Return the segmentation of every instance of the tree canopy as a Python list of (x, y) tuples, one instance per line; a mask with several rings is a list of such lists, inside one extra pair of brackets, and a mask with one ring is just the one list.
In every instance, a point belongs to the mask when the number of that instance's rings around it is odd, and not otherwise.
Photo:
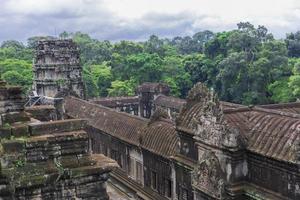
[[(260, 104), (295, 101), (300, 97), (300, 31), (293, 33), (288, 33), (285, 39), (275, 39), (265, 26), (256, 27), (248, 22), (237, 23), (237, 28), (230, 31), (214, 33), (208, 30), (198, 32), (190, 36), (177, 36), (173, 38), (160, 38), (155, 35), (151, 35), (148, 40), (140, 42), (128, 41), (121, 41), (113, 43), (107, 40), (102, 41), (92, 38), (89, 34), (78, 32), (72, 33), (64, 32), (60, 34), (60, 38), (72, 38), (79, 46), (81, 53), (81, 62), (83, 66), (83, 76), (88, 97), (134, 95), (135, 87), (144, 82), (164, 82), (171, 86), (172, 95), (184, 98), (192, 85), (200, 81), (204, 83), (217, 92), (222, 100), (238, 103), (248, 104)], [(28, 39), (27, 46), (21, 42), (12, 40), (3, 42), (0, 47), (0, 69), (1, 77), (13, 85), (23, 85), (28, 91), (31, 87), (32, 81), (32, 68), (33, 50), (38, 40), (52, 38), (51, 36), (36, 36)]]

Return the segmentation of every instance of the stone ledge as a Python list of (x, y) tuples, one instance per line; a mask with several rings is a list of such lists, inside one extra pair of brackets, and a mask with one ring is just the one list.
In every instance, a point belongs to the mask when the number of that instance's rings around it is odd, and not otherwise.
[(67, 132), (81, 130), (85, 128), (87, 124), (87, 122), (86, 120), (78, 119), (69, 119), (71, 120), (66, 120), (47, 122), (40, 122), (30, 123), (29, 125), (30, 135), (34, 136), (43, 135), (61, 132)]
[(30, 117), (24, 112), (9, 112), (11, 113), (7, 113), (1, 114), (1, 116), (2, 124), (6, 124), (7, 123), (11, 124), (17, 122), (26, 122), (30, 121)]

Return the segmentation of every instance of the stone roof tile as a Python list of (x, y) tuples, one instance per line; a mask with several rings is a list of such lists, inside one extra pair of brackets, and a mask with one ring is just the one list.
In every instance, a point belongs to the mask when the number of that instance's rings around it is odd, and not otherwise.
[(147, 124), (147, 120), (142, 118), (125, 113), (118, 112), (109, 108), (99, 105), (95, 104), (73, 97), (67, 97), (65, 100), (65, 108), (68, 115), (75, 118), (84, 118), (88, 119), (88, 124), (102, 131), (115, 137), (125, 141), (131, 144), (137, 145), (139, 144), (139, 140), (141, 129)]

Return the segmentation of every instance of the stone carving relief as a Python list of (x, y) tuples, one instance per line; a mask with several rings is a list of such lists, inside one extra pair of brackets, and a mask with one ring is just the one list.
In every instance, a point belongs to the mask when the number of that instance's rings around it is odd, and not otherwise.
[(240, 134), (238, 130), (232, 127), (228, 126), (225, 119), (217, 96), (213, 91), (208, 89), (205, 85), (201, 83), (197, 83), (190, 91), (187, 99), (187, 103), (183, 109), (183, 113), (185, 109), (186, 110), (193, 109), (193, 116), (189, 124), (195, 135), (195, 139), (202, 142), (219, 147), (224, 146), (229, 148), (233, 148), (241, 146)]
[(225, 174), (222, 170), (218, 159), (216, 155), (211, 151), (206, 151), (201, 158), (197, 166), (198, 167), (194, 169), (192, 176), (192, 185), (208, 195), (214, 198), (219, 199), (224, 199), (225, 193), (224, 189), (225, 187)]

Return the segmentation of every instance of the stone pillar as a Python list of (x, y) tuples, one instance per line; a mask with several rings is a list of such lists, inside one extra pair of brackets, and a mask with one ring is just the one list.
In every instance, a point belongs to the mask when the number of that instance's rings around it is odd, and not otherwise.
[(64, 111), (65, 113), (64, 106), (64, 99), (62, 98), (55, 98), (54, 101), (54, 106), (56, 109), (57, 119), (60, 120), (64, 119)]
[(138, 87), (136, 91), (139, 97), (139, 116), (146, 118), (150, 118), (154, 111), (155, 110), (153, 102), (157, 96), (161, 94), (166, 95), (168, 95), (170, 91), (170, 89), (168, 85), (161, 83), (144, 83)]
[(171, 163), (171, 168), (172, 172), (171, 170), (172, 186), (172, 199), (174, 200), (178, 200), (177, 196), (176, 187), (176, 172), (175, 168), (174, 163)]

